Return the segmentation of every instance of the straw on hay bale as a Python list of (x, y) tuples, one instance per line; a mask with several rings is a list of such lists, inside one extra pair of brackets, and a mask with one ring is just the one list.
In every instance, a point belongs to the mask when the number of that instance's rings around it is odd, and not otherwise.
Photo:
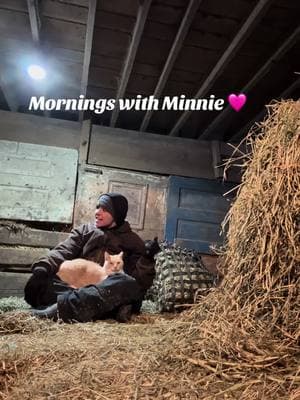
[(181, 323), (174, 324), (169, 333), (170, 344), (163, 356), (164, 363), (169, 362), (177, 377), (189, 370), (188, 378), (185, 382), (199, 388), (198, 399), (219, 399), (223, 398), (244, 399), (300, 399), (300, 349), (299, 345), (300, 331), (300, 297), (299, 293), (300, 271), (300, 102), (285, 101), (270, 106), (268, 119), (261, 124), (259, 132), (255, 138), (249, 134), (247, 139), (252, 151), (245, 165), (246, 169), (238, 193), (225, 222), (228, 226), (227, 242), (222, 255), (222, 262), (226, 276), (220, 288), (213, 290), (203, 301), (181, 316)]
[(186, 312), (170, 320), (158, 315), (136, 317), (128, 324), (104, 322), (70, 325), (39, 321), (23, 313), (0, 314), (0, 332), (2, 336), (0, 344), (0, 400), (49, 399), (121, 399), (217, 400), (226, 399), (253, 400), (300, 400), (299, 338), (300, 299), (299, 295), (300, 241), (300, 102), (287, 101), (271, 106), (269, 118), (260, 126), (261, 131), (255, 139), (247, 138), (254, 151), (245, 164), (246, 170), (237, 198), (228, 215), (228, 238), (222, 258), (226, 275), (220, 288), (211, 289), (209, 294)]

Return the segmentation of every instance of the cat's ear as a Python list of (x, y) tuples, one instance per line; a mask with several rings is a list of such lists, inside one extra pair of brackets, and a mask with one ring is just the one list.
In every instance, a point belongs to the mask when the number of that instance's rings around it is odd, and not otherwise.
[(105, 251), (104, 255), (105, 257), (105, 261), (109, 260), (110, 258), (110, 254), (109, 253)]
[(120, 257), (123, 257), (123, 253), (124, 254), (122, 250), (119, 254)]

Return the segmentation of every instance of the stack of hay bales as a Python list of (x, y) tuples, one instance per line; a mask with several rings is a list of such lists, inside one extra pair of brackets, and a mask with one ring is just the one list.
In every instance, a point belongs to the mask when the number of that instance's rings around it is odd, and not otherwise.
[(222, 257), (225, 277), (220, 288), (216, 288), (203, 300), (181, 316), (181, 320), (167, 333), (170, 344), (163, 356), (164, 362), (170, 363), (177, 375), (184, 374), (186, 383), (190, 378), (190, 385), (197, 391), (199, 399), (286, 399), (293, 400), (300, 399), (300, 326), (300, 158), (300, 102), (285, 101), (269, 106), (269, 116), (260, 126), (257, 136), (249, 134), (247, 140), (252, 150), (245, 163), (245, 172), (234, 203), (225, 221), (228, 228), (227, 240)]

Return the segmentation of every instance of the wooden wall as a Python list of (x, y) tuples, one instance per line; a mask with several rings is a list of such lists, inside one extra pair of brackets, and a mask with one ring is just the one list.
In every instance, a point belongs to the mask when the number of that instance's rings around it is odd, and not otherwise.
[(17, 224), (12, 221), (0, 221), (0, 297), (16, 296), (23, 297), (25, 285), (30, 276), (29, 272), (31, 268), (31, 264), (47, 254), (49, 250), (68, 237), (68, 234), (63, 232), (55, 232), (43, 230), (33, 229), (21, 224)]
[(140, 133), (135, 131), (105, 127), (93, 125), (92, 127), (88, 163), (92, 164), (145, 172), (167, 175), (177, 175), (189, 177), (212, 179), (215, 177), (213, 165), (211, 142), (180, 138), (148, 133)]
[(16, 113), (0, 110), (0, 140), (8, 140), (12, 141), (37, 144), (77, 149), (79, 148), (81, 124), (78, 122), (51, 118), (47, 118), (28, 114)]
[(129, 204), (129, 208), (127, 220), (131, 223), (132, 229), (138, 233), (144, 239), (151, 239), (157, 235), (160, 240), (164, 238), (166, 211), (166, 197), (168, 182), (168, 178), (163, 176), (120, 170), (104, 167), (90, 167), (86, 166), (80, 169), (78, 181), (78, 188), (75, 209), (75, 218), (74, 225), (78, 225), (87, 221), (93, 221), (95, 208), (98, 197), (101, 193), (110, 192), (119, 192), (123, 194), (128, 198)]
[[(174, 137), (92, 125), (87, 120), (81, 130), (81, 123), (18, 113), (0, 111), (0, 139), (68, 148), (82, 149), (82, 142), (86, 142), (85, 146), (85, 154), (83, 158), (84, 167), (80, 172), (77, 187), (74, 224), (82, 223), (87, 218), (91, 218), (97, 196), (101, 193), (117, 188), (130, 197), (135, 206), (135, 211), (131, 210), (132, 217), (130, 223), (144, 236), (149, 239), (156, 231), (161, 238), (164, 234), (167, 181), (168, 175), (177, 175), (187, 177), (213, 179), (221, 177), (215, 167), (222, 159), (224, 144)], [(232, 180), (237, 180), (241, 177), (235, 173)], [(140, 209), (137, 203), (142, 203)]]
[[(169, 175), (177, 175), (209, 179), (218, 178), (214, 166), (223, 152), (222, 148), (211, 143), (187, 139), (166, 137), (162, 135), (140, 133), (132, 131), (95, 126), (85, 122), (82, 129), (80, 123), (19, 113), (0, 111), (0, 139), (21, 142), (75, 149), (79, 149), (80, 161), (74, 217), (74, 225), (92, 220), (96, 201), (100, 193), (111, 191), (121, 191), (129, 198), (130, 204), (128, 218), (134, 229), (146, 240), (158, 235), (159, 239), (164, 239), (168, 179)], [(0, 230), (0, 243), (2, 258), (0, 265), (0, 272), (4, 274), (6, 280), (13, 280), (18, 275), (8, 275), (29, 271), (31, 262), (47, 252), (48, 248), (60, 241), (60, 232), (53, 232), (54, 242), (49, 243), (49, 233), (43, 229), (34, 230), (30, 229), (20, 234), (19, 223), (15, 234), (8, 226)], [(20, 285), (24, 285), (24, 280), (21, 276)]]
[[(224, 156), (229, 157), (233, 149), (224, 143), (212, 142), (181, 138), (114, 128), (92, 125), (91, 130), (88, 160), (89, 164), (121, 169), (165, 175), (176, 175), (188, 177), (212, 179), (217, 178), (215, 164), (221, 161)], [(6, 140), (69, 148), (80, 149), (81, 123), (73, 121), (42, 117), (28, 114), (8, 112), (0, 110), (0, 140)], [(229, 176), (231, 181), (239, 181), (240, 175), (236, 172)], [(219, 151), (215, 152), (215, 143)]]

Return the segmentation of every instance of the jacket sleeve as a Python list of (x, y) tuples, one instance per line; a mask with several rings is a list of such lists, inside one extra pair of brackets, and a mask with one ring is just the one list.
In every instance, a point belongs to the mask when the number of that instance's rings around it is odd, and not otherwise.
[(48, 255), (40, 259), (32, 265), (32, 270), (38, 266), (45, 266), (49, 274), (55, 275), (58, 271), (61, 264), (66, 260), (70, 260), (78, 257), (82, 251), (84, 244), (84, 232), (85, 224), (79, 227), (72, 230), (69, 237), (64, 241), (60, 243), (48, 253)]
[(129, 268), (129, 274), (136, 279), (143, 291), (145, 293), (152, 284), (153, 280), (155, 276), (155, 260), (150, 260), (144, 256), (145, 254), (145, 244), (139, 236), (132, 232), (131, 241), (134, 245), (131, 251), (128, 262)]
[(153, 282), (153, 280), (155, 276), (155, 261), (150, 260), (144, 257), (145, 256), (141, 256), (136, 260), (135, 267), (131, 274), (136, 280), (138, 282), (144, 293), (150, 288)]

